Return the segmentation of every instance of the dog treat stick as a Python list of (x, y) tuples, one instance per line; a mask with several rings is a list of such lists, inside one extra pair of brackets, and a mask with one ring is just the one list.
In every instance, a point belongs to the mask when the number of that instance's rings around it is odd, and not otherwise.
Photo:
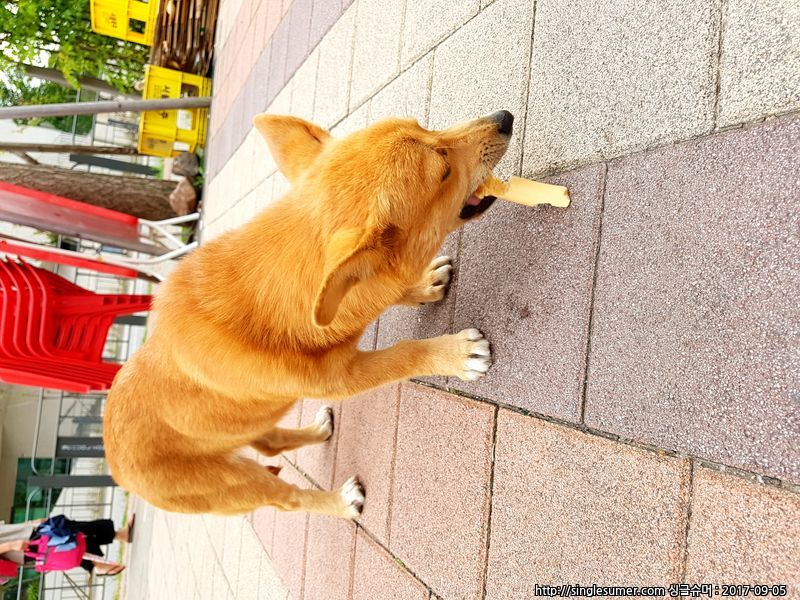
[(566, 187), (543, 183), (512, 176), (507, 183), (491, 175), (474, 193), (479, 198), (490, 195), (528, 206), (533, 206), (541, 204), (548, 204), (558, 207), (567, 207), (570, 203), (568, 191)]

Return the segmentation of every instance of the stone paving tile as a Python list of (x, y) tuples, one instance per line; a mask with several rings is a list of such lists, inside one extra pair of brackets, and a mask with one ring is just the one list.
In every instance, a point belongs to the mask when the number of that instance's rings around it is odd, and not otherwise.
[(270, 57), (268, 71), (267, 95), (266, 96), (268, 103), (284, 87), (285, 83), (288, 79), (286, 69), (286, 62), (289, 49), (289, 25), (288, 20), (284, 18), (277, 26), (270, 43)]
[[(275, 511), (275, 519), (272, 552), (271, 556), (272, 564), (292, 598), (298, 599), (302, 597), (303, 583), (305, 575), (304, 562), (308, 513)], [(307, 488), (311, 487), (306, 479), (291, 466), (287, 464), (281, 473), (281, 478), (290, 483), (302, 488)]]
[(800, 597), (800, 570), (797, 565), (800, 554), (800, 494), (752, 483), (738, 477), (703, 468), (697, 468), (695, 472), (693, 501), (689, 532), (686, 581), (701, 583), (730, 584), (784, 584), (788, 586), (787, 597)]
[(403, 66), (411, 63), (436, 45), (449, 34), (456, 30), (465, 22), (480, 10), (479, 0), (433, 0), (426, 2), (407, 2), (404, 20), (404, 35), (400, 61)]
[(600, 165), (583, 169), (549, 180), (569, 187), (572, 202), (568, 210), (546, 206), (531, 208), (500, 201), (478, 221), (465, 228), (462, 241), (453, 329), (457, 331), (467, 327), (479, 328), (492, 344), (494, 364), (486, 377), (474, 383), (450, 377), (449, 385), (474, 394), (537, 412), (575, 421), (580, 421), (590, 303), (599, 230), (604, 167)]
[(426, 127), (430, 98), (430, 88), (433, 58), (433, 52), (418, 61), (369, 100), (369, 119), (371, 123), (390, 117), (408, 117), (417, 119), (422, 126)]
[[(252, 517), (252, 526), (268, 555), (272, 556), (273, 551), (274, 531), (277, 512), (274, 508), (268, 506), (254, 510)], [(295, 428), (299, 427), (302, 402), (297, 402), (287, 414), (279, 421), (278, 425), (282, 427), (291, 428)], [(262, 455), (258, 461), (263, 465), (278, 465), (283, 466), (286, 464), (286, 460), (281, 461), (279, 457), (267, 457)], [(285, 458), (291, 461), (296, 461), (296, 451), (285, 453)]]
[(337, 488), (352, 476), (357, 475), (365, 487), (367, 499), (359, 523), (384, 544), (388, 544), (388, 534), (395, 438), (400, 394), (399, 384), (395, 384), (376, 389), (346, 400), (342, 404), (337, 428), (339, 432), (334, 483)]
[(368, 538), (363, 532), (359, 531), (357, 535), (354, 577), (352, 595), (352, 600), (428, 600), (428, 592), (423, 585), (400, 567), (385, 550)]
[(324, 406), (330, 406), (334, 414), (334, 431), (332, 437), (325, 443), (308, 446), (298, 449), (296, 453), (296, 464), (316, 483), (324, 489), (331, 489), (333, 480), (337, 444), (339, 435), (339, 429), (337, 425), (341, 417), (341, 402), (336, 402), (305, 399), (302, 402), (301, 427), (313, 424), (317, 411)]
[[(380, 316), (376, 346), (377, 349), (387, 348), (405, 339), (424, 339), (450, 333), (452, 317), (457, 295), (458, 259), (460, 231), (454, 231), (445, 241), (437, 256), (450, 256), (454, 267), (450, 290), (442, 301), (417, 307), (397, 306), (390, 307)], [(422, 380), (442, 386), (446, 384), (447, 378), (442, 376), (420, 378)]]
[(291, 76), (309, 55), (310, 45), (310, 29), (312, 13), (313, 0), (294, 0), (286, 17), (289, 23), (289, 38), (286, 62), (286, 75)]
[(373, 321), (365, 330), (357, 346), (360, 351), (371, 351), (375, 349), (377, 330), (377, 321)]
[(339, 18), (318, 46), (319, 58), (319, 65), (317, 81), (317, 88), (325, 93), (316, 94), (314, 108), (314, 122), (322, 127), (328, 128), (348, 114), (348, 99), (353, 48), (356, 7), (352, 7)]
[(242, 535), (239, 572), (237, 576), (235, 597), (239, 600), (261, 600), (259, 596), (261, 563), (265, 556), (264, 547), (249, 524), (245, 524), (242, 528)]
[(395, 461), (389, 548), (423, 581), (444, 598), (461, 599), (481, 598), (488, 518), (494, 407), (414, 384), (402, 384)]
[(476, 118), (503, 109), (511, 111), (518, 120), (508, 151), (498, 167), (498, 173), (503, 176), (517, 173), (521, 152), (527, 88), (533, 14), (533, 3), (510, 0), (498, 0), (435, 48), (429, 123), (430, 128), (444, 128), (461, 121)]
[(316, 86), (317, 70), (319, 55), (318, 51), (314, 51), (296, 72), (291, 82), (292, 88), (292, 92), (290, 106), (290, 113), (294, 116), (302, 118), (311, 121), (313, 120)]
[(486, 598), (505, 600), (532, 597), (534, 584), (572, 583), (618, 585), (665, 585), (679, 580), (690, 482), (690, 462), (666, 457), (502, 409), (498, 415)]
[(235, 589), (240, 567), (242, 530), (244, 526), (249, 526), (244, 517), (238, 516), (226, 517), (225, 526), (223, 530), (223, 549), (220, 557), (220, 562), (229, 584), (232, 590)]
[(730, 0), (724, 3), (722, 46), (720, 72), (719, 125), (723, 126), (757, 118), (767, 114), (787, 111), (800, 108), (800, 44), (797, 33), (800, 29), (800, 4), (789, 0), (763, 0), (755, 3), (750, 0)]
[(349, 595), (355, 548), (356, 525), (350, 521), (319, 515), (309, 515), (305, 565), (304, 599), (309, 600), (349, 600)]
[(718, 7), (707, 0), (682, 0), (661, 4), (658, 10), (643, 10), (636, 0), (612, 0), (600, 3), (595, 0), (578, 0), (567, 3), (557, 0), (539, 0), (536, 4), (536, 17), (525, 147), (524, 173), (550, 172), (605, 157), (616, 156), (657, 143), (690, 137), (711, 130), (715, 89), (713, 58), (717, 49)]
[(340, 2), (328, 0), (313, 0), (313, 6), (310, 27), (310, 46), (315, 46), (338, 20), (342, 12), (342, 6)]
[(259, 600), (289, 600), (289, 594), (271, 562), (268, 558), (264, 558), (261, 564), (259, 582)]
[(367, 127), (368, 123), (368, 114), (369, 104), (365, 103), (358, 109), (354, 112), (350, 114), (330, 129), (330, 133), (335, 137), (345, 137), (351, 133)]
[(401, 30), (405, 3), (394, 0), (360, 0), (357, 4), (357, 11), (353, 62), (349, 104), (352, 111), (384, 84), (391, 80), (399, 72), (399, 59), (401, 39)]
[(271, 76), (270, 71), (271, 46), (269, 44), (261, 50), (252, 71), (259, 75), (251, 77), (253, 82), (249, 91), (252, 95), (249, 105), (253, 113), (249, 115), (252, 123), (252, 117), (264, 111), (265, 107), (267, 106), (269, 81)]
[(795, 166), (800, 138), (800, 118), (779, 120), (631, 157), (609, 164), (593, 322), (586, 406), (586, 423), (603, 430), (772, 476), (800, 481), (800, 422), (797, 418), (797, 382), (800, 371), (800, 335), (786, 324), (800, 322), (800, 211), (796, 210), (800, 186)]

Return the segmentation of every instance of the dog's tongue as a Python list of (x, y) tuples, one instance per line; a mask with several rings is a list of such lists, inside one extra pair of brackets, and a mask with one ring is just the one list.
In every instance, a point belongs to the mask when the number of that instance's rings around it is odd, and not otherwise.
[(478, 197), (473, 194), (467, 199), (466, 204), (475, 206), (479, 205), (481, 201)]

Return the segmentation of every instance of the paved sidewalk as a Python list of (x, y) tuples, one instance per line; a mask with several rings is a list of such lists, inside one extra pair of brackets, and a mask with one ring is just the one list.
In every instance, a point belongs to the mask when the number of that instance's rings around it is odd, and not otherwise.
[[(209, 142), (203, 237), (206, 241), (244, 222), (288, 187), (249, 122), (257, 112), (288, 113), (309, 119), (341, 136), (390, 115), (408, 115), (433, 128), (504, 108), (516, 114), (515, 137), (498, 171), (568, 184), (574, 202), (568, 210), (497, 203), (483, 218), (451, 236), (444, 248), (455, 259), (456, 277), (446, 302), (419, 310), (392, 308), (364, 335), (364, 348), (383, 348), (405, 337), (426, 337), (473, 326), (482, 329), (494, 346), (496, 366), (478, 383), (440, 378), (379, 389), (335, 406), (337, 430), (329, 443), (289, 454), (282, 477), (299, 485), (332, 488), (357, 472), (368, 490), (366, 509), (358, 523), (264, 510), (238, 518), (168, 515), (136, 501), (139, 529), (125, 582), (128, 598), (292, 598), (296, 600), (531, 599), (536, 584), (668, 585), (675, 582), (787, 584), (789, 597), (800, 597), (800, 156), (800, 6), (792, 0), (678, 0), (671, 2), (564, 0), (354, 0), (226, 0), (222, 1)], [(287, 419), (288, 426), (309, 423), (320, 403), (306, 400)]]

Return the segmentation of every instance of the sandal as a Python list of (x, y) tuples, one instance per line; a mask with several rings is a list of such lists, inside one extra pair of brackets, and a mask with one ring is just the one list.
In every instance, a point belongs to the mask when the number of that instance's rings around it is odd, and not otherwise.
[(111, 576), (118, 575), (127, 568), (123, 565), (117, 565), (110, 568), (107, 572), (101, 573), (95, 573), (99, 576)]

